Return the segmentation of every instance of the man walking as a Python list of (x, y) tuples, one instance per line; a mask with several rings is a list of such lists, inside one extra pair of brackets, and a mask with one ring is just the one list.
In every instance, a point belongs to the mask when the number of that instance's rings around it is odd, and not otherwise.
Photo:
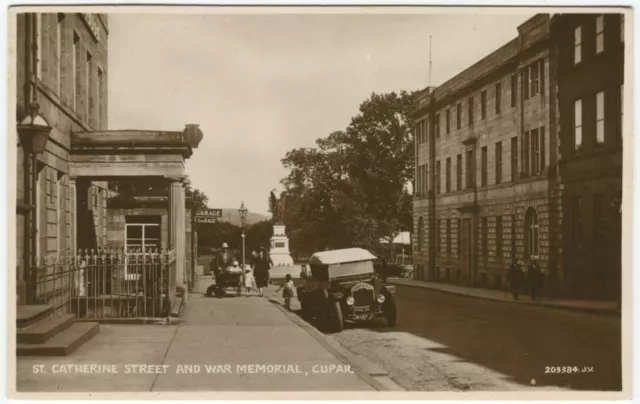
[(519, 296), (520, 288), (522, 287), (522, 283), (524, 276), (521, 268), (520, 268), (514, 259), (511, 264), (507, 275), (507, 279), (510, 283), (513, 296), (514, 300), (518, 300)]
[(538, 265), (536, 260), (533, 260), (529, 268), (527, 275), (531, 299), (535, 300), (538, 295), (538, 290), (541, 288), (543, 275), (541, 270)]

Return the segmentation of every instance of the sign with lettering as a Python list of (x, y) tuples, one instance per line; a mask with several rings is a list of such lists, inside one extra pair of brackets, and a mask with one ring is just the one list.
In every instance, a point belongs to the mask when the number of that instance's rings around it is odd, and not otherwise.
[(222, 209), (201, 209), (196, 211), (196, 217), (217, 218), (221, 218), (222, 216)]
[(91, 34), (97, 43), (100, 41), (100, 30), (99, 23), (95, 15), (87, 13), (80, 13), (82, 19), (87, 26)]
[(195, 222), (198, 223), (208, 223), (212, 224), (214, 223), (218, 223), (218, 218), (212, 217), (206, 217), (196, 216), (195, 218)]

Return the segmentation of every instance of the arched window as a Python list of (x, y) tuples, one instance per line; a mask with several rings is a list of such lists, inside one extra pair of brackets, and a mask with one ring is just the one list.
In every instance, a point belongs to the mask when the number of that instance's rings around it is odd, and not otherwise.
[(537, 213), (534, 208), (529, 208), (526, 213), (525, 218), (525, 253), (526, 257), (538, 257), (539, 253), (539, 229)]
[(417, 243), (416, 250), (421, 251), (423, 246), (424, 240), (424, 227), (423, 218), (419, 216), (418, 224), (417, 239)]

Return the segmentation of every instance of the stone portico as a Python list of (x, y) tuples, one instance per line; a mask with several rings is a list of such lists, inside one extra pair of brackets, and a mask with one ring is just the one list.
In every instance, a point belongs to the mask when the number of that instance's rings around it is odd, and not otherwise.
[[(144, 181), (166, 183), (168, 191), (168, 202), (167, 206), (168, 216), (166, 233), (168, 237), (165, 243), (168, 249), (175, 251), (176, 257), (175, 273), (169, 273), (169, 290), (186, 289), (189, 278), (186, 252), (187, 248), (186, 231), (187, 233), (185, 194), (185, 162), (193, 153), (193, 149), (197, 147), (203, 136), (197, 125), (187, 125), (183, 131), (114, 130), (107, 131), (75, 132), (71, 133), (71, 150), (69, 164), (69, 171), (72, 199), (76, 200), (76, 190), (80, 183), (87, 182), (103, 181), (108, 183), (146, 180)], [(81, 231), (82, 223), (78, 223), (77, 229)]]

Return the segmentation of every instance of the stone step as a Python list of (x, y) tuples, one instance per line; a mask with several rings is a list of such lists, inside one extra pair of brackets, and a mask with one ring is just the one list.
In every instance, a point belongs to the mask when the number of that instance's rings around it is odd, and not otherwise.
[(18, 328), (24, 328), (37, 322), (40, 320), (49, 316), (53, 313), (53, 306), (49, 305), (17, 305), (17, 314), (16, 323)]
[(45, 342), (41, 344), (18, 344), (16, 350), (18, 356), (66, 356), (70, 354), (83, 344), (99, 332), (99, 323), (93, 322), (76, 322), (67, 329), (55, 335)]
[(76, 321), (76, 316), (72, 314), (66, 315), (55, 315), (42, 319), (34, 324), (22, 329), (19, 329), (17, 333), (17, 343), (22, 344), (42, 344), (56, 334), (70, 327)]

